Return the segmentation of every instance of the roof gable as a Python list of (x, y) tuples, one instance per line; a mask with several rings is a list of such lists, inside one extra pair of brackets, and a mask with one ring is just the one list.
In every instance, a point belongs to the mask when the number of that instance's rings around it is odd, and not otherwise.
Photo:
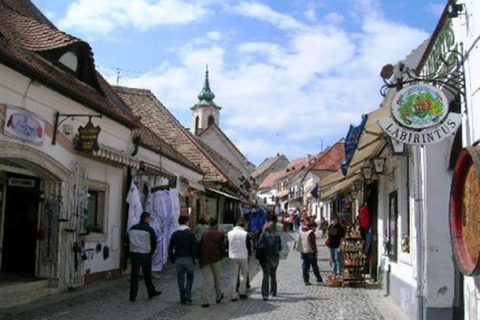
[(131, 107), (135, 114), (141, 117), (141, 122), (190, 161), (201, 169), (205, 174), (204, 181), (209, 182), (225, 183), (230, 182), (236, 187), (236, 183), (229, 176), (212, 157), (210, 153), (207, 153), (206, 148), (200, 145), (193, 135), (181, 125), (178, 121), (168, 110), (155, 96), (150, 90), (121, 87), (113, 87), (123, 100)]
[(239, 162), (243, 164), (245, 171), (250, 171), (247, 167), (248, 160), (222, 130), (218, 127), (216, 123), (212, 123), (208, 128), (204, 130), (198, 135), (199, 139), (208, 144), (208, 142), (204, 138), (208, 136), (208, 134), (212, 134), (220, 138), (228, 148), (231, 152), (239, 161)]
[(255, 178), (259, 177), (261, 175), (271, 167), (278, 161), (283, 158), (288, 161), (288, 159), (283, 155), (278, 155), (274, 157), (267, 158), (260, 164), (252, 174), (252, 177)]

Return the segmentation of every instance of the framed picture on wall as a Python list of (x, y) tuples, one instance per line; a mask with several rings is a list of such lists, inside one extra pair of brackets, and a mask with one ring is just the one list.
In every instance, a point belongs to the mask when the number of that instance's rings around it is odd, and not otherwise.
[(388, 239), (389, 243), (388, 254), (391, 260), (396, 261), (397, 259), (398, 237), (398, 195), (397, 191), (394, 191), (389, 194), (389, 203), (388, 226)]

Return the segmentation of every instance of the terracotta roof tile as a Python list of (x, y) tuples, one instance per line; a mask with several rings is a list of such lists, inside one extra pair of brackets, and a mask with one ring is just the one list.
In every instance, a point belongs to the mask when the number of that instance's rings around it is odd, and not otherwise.
[[(0, 62), (38, 81), (68, 97), (102, 114), (110, 117), (130, 127), (134, 127), (138, 124), (131, 111), (112, 90), (110, 86), (95, 69), (93, 59), (93, 54), (90, 47), (87, 43), (59, 31), (52, 25), (40, 22), (34, 19), (39, 19), (37, 12), (25, 16), (4, 5), (5, 1), (0, 0)], [(82, 82), (71, 74), (61, 69), (43, 57), (38, 53), (51, 51), (61, 48), (65, 48), (75, 46), (85, 53), (88, 73), (91, 83)], [(22, 8), (21, 12), (27, 12), (29, 7), (18, 4)]]
[(144, 126), (142, 126), (139, 128), (134, 130), (134, 135), (140, 138), (140, 145), (152, 151), (157, 152), (174, 161), (175, 161), (192, 170), (203, 175), (203, 173), (198, 166), (196, 166), (192, 163), (176, 150), (157, 135), (151, 130)]
[(345, 159), (345, 144), (343, 140), (341, 140), (328, 149), (320, 155), (316, 157), (316, 160), (310, 165), (309, 170), (316, 170), (321, 171), (319, 170), (330, 171), (336, 171), (340, 169), (342, 163)]
[(269, 174), (259, 187), (259, 189), (265, 189), (273, 187), (276, 183), (277, 180), (283, 176), (283, 172), (281, 170), (280, 172), (276, 172)]
[(141, 117), (141, 122), (175, 149), (191, 162), (199, 167), (205, 173), (204, 182), (226, 183), (230, 182), (235, 188), (239, 188), (239, 184), (236, 178), (236, 171), (228, 166), (232, 165), (223, 157), (201, 142), (182, 126), (178, 121), (168, 110), (155, 96), (150, 90), (121, 87), (113, 87), (117, 92), (128, 105), (133, 109), (134, 113)]

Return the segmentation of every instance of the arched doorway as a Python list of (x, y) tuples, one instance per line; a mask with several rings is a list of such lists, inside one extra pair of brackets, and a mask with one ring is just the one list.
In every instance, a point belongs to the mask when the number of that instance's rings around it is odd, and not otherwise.
[(69, 170), (50, 156), (31, 146), (7, 141), (0, 141), (0, 214), (0, 221), (1, 273), (5, 275), (11, 274), (30, 277), (59, 278), (61, 268), (58, 263), (63, 259), (59, 257), (59, 243), (61, 243), (58, 217), (64, 207), (64, 198), (62, 194), (65, 184), (69, 176)]

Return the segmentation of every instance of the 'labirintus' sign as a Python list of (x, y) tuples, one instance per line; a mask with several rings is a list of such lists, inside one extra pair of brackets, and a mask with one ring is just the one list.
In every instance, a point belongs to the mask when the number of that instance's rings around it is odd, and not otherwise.
[(391, 118), (384, 118), (379, 120), (378, 123), (385, 133), (395, 140), (408, 144), (423, 145), (437, 143), (454, 134), (461, 124), (461, 114), (449, 113), (445, 121), (437, 126), (419, 131), (414, 131), (399, 125)]
[(419, 83), (402, 89), (395, 96), (391, 106), (391, 117), (378, 120), (379, 125), (387, 135), (396, 140), (407, 144), (418, 145), (423, 145), (437, 143), (456, 133), (457, 130), (461, 124), (461, 115), (456, 113), (448, 113), (448, 100), (442, 91), (433, 86), (423, 83)]

